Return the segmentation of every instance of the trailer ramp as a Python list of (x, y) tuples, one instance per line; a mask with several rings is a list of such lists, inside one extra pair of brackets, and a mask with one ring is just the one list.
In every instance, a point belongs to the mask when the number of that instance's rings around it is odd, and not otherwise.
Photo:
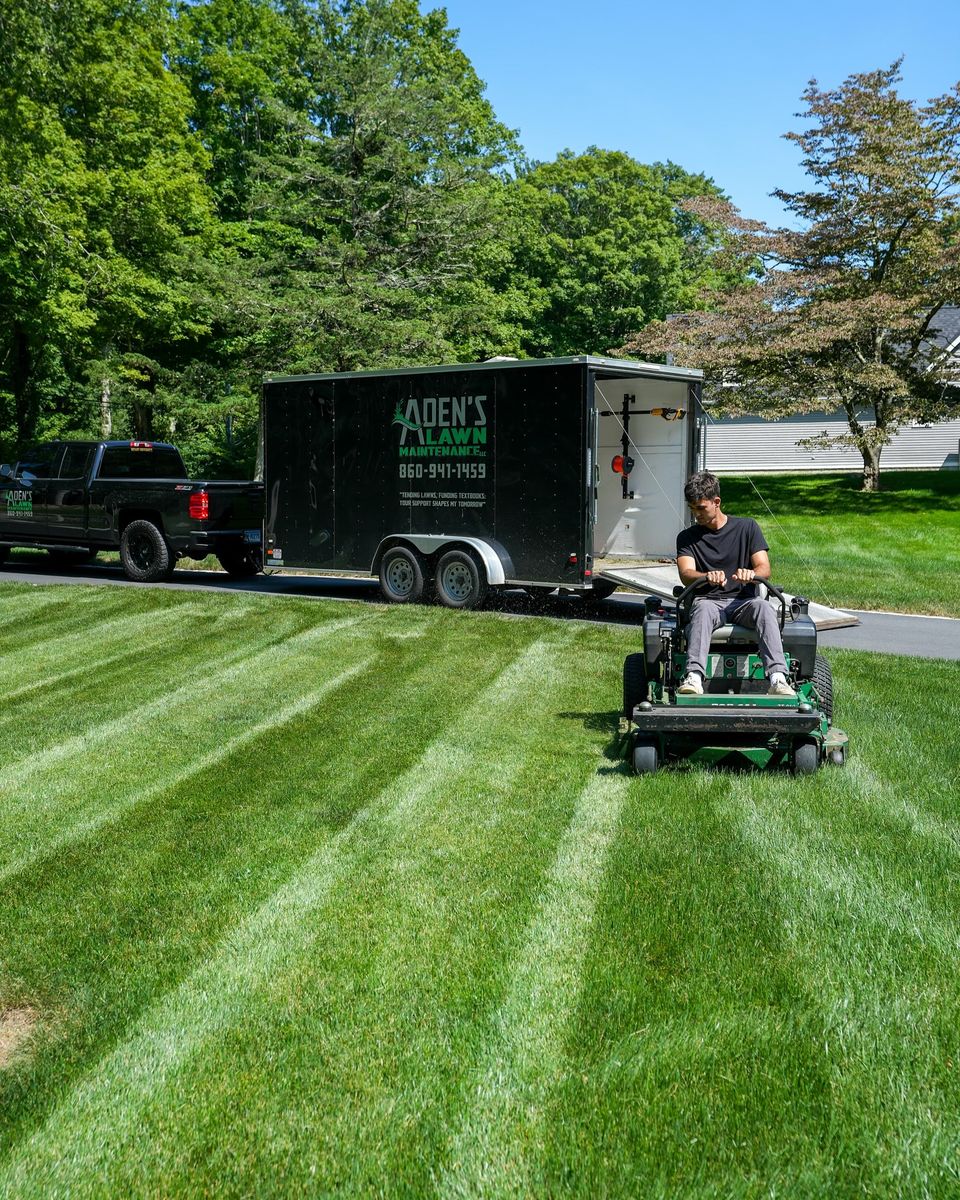
[[(615, 582), (620, 586), (646, 594), (656, 595), (669, 599), (673, 599), (673, 589), (681, 583), (675, 564), (658, 564), (643, 566), (612, 565), (594, 573), (596, 577)], [(859, 618), (850, 613), (812, 602), (809, 606), (809, 614), (819, 630), (824, 630), (859, 625)], [(792, 598), (789, 593), (784, 592), (788, 601)]]

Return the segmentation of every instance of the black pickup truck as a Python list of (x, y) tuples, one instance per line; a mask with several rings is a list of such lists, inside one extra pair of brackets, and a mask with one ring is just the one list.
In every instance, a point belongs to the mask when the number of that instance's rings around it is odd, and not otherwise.
[(129, 579), (148, 583), (169, 577), (180, 557), (202, 558), (213, 552), (231, 576), (254, 576), (262, 567), (261, 536), (264, 501), (262, 482), (189, 481), (180, 452), (171, 444), (143, 441), (55, 441), (32, 448), (17, 463), (0, 465), (0, 562), (13, 546), (42, 547), (63, 564), (92, 558), (101, 550), (119, 549), (123, 568)]

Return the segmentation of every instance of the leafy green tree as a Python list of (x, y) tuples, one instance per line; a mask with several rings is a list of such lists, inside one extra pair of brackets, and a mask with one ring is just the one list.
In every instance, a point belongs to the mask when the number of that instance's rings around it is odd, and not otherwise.
[[(0, 388), (8, 399), (8, 436), (21, 443), (47, 431), (45, 418), (60, 432), (89, 432), (108, 408), (110, 373), (102, 375), (99, 389), (81, 386), (91, 361), (99, 361), (107, 372), (131, 353), (158, 360), (180, 341), (197, 337), (208, 327), (200, 271), (211, 220), (210, 198), (203, 176), (208, 162), (198, 138), (189, 128), (190, 96), (164, 65), (170, 19), (160, 0), (41, 0), (29, 6), (0, 0), (3, 88), (0, 94), (0, 342), (3, 346)], [(71, 405), (66, 430), (63, 410), (49, 411), (49, 399), (70, 381), (74, 400), (86, 395), (86, 412)]]
[(276, 368), (345, 369), (482, 356), (517, 342), (500, 297), (485, 279), (485, 267), (504, 215), (498, 174), (515, 151), (511, 135), (496, 120), (471, 65), (459, 49), (442, 10), (422, 14), (414, 0), (369, 0), (317, 6), (309, 40), (302, 48), (303, 70), (314, 88), (304, 107), (256, 161), (245, 250), (256, 316), (245, 351)]
[(721, 196), (715, 184), (702, 175), (690, 175), (674, 164), (643, 165), (624, 153), (591, 147), (581, 156), (565, 150), (554, 162), (538, 164), (521, 172), (514, 185), (518, 219), (511, 271), (526, 281), (528, 319), (524, 339), (524, 350), (535, 355), (606, 353), (632, 331), (673, 310), (700, 302), (700, 292), (720, 285), (712, 252), (718, 242), (717, 230), (685, 213), (678, 205), (683, 198), (695, 195)]
[(753, 285), (733, 289), (716, 312), (695, 313), (649, 327), (626, 344), (630, 353), (672, 353), (681, 364), (704, 367), (727, 411), (754, 411), (775, 417), (840, 405), (847, 415), (848, 432), (812, 442), (854, 446), (863, 458), (863, 490), (879, 489), (881, 453), (899, 427), (911, 421), (934, 422), (958, 410), (957, 367), (936, 348), (937, 318), (944, 304), (960, 301), (960, 86), (922, 106), (900, 96), (894, 87), (900, 80), (900, 61), (885, 70), (852, 75), (836, 90), (821, 90), (813, 80), (805, 93), (807, 129), (786, 135), (800, 147), (811, 190), (775, 193), (804, 226), (800, 230), (776, 229), (744, 219), (727, 205), (690, 206), (697, 215), (724, 221), (730, 232), (729, 256), (744, 267), (755, 266)]

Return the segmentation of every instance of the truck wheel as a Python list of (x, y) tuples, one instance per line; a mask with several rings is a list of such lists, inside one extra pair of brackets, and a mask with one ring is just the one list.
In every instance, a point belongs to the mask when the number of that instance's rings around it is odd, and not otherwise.
[(829, 662), (824, 656), (817, 654), (815, 660), (813, 679), (814, 686), (820, 701), (821, 708), (828, 721), (832, 721), (833, 715), (833, 689), (832, 672)]
[(814, 740), (807, 740), (798, 743), (794, 748), (793, 771), (794, 775), (806, 775), (815, 773), (819, 765), (819, 746)]
[(486, 578), (471, 555), (464, 551), (455, 549), (449, 551), (440, 558), (437, 567), (435, 581), (437, 597), (444, 606), (455, 609), (474, 608), (481, 604), (487, 593), (488, 585)]
[(258, 549), (243, 547), (228, 548), (217, 552), (217, 558), (224, 570), (233, 578), (252, 578), (262, 571), (262, 563)]
[(623, 668), (623, 716), (631, 720), (636, 705), (647, 698), (648, 688), (645, 659), (643, 653), (632, 653), (625, 658)]
[(659, 767), (659, 755), (657, 745), (651, 742), (637, 741), (634, 746), (632, 758), (634, 771), (638, 774), (655, 773)]
[(384, 598), (390, 603), (415, 603), (422, 598), (425, 584), (422, 563), (415, 553), (403, 546), (396, 546), (387, 550), (381, 560), (379, 572), (380, 589)]
[(161, 531), (151, 521), (139, 519), (131, 521), (124, 529), (120, 541), (120, 556), (124, 571), (129, 579), (139, 582), (154, 582), (169, 578), (175, 565), (175, 561)]

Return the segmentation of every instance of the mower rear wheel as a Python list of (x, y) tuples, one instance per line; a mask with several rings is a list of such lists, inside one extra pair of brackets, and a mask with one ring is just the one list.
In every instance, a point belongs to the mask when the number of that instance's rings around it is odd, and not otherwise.
[(623, 667), (623, 715), (628, 719), (632, 718), (634, 709), (641, 701), (647, 699), (648, 689), (648, 681), (646, 672), (644, 655), (640, 653), (633, 653), (626, 657)]
[(793, 765), (793, 774), (798, 775), (806, 775), (815, 773), (819, 765), (820, 756), (818, 744), (812, 740), (807, 740), (798, 743), (794, 748)]
[(824, 656), (816, 654), (813, 678), (814, 686), (820, 699), (821, 708), (828, 720), (832, 721), (833, 715), (833, 689), (832, 672), (829, 662)]
[(659, 769), (659, 756), (658, 747), (653, 742), (639, 741), (634, 744), (633, 755), (633, 766), (635, 773), (639, 775), (654, 773)]

